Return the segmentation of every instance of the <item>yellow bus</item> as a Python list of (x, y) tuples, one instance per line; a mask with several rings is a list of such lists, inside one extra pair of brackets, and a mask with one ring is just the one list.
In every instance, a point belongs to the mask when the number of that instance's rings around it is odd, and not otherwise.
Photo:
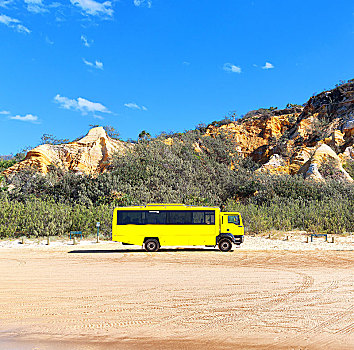
[(234, 212), (221, 212), (219, 208), (215, 207), (209, 207), (189, 206), (182, 204), (149, 204), (144, 206), (121, 207), (115, 208), (113, 213), (112, 234), (112, 240), (125, 244), (142, 245), (145, 250), (151, 252), (159, 250), (161, 246), (218, 246), (221, 251), (231, 251), (233, 244), (240, 245), (244, 240), (244, 227), (240, 213)]

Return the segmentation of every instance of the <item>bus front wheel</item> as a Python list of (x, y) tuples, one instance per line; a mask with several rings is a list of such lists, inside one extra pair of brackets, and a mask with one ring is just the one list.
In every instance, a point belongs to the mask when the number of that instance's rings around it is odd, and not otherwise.
[(158, 240), (153, 238), (148, 238), (150, 239), (146, 239), (144, 243), (144, 249), (149, 252), (155, 252), (159, 250), (160, 246), (159, 242)]
[(231, 250), (232, 248), (232, 244), (231, 240), (227, 238), (222, 238), (224, 239), (220, 239), (218, 243), (219, 250), (223, 252), (227, 252)]

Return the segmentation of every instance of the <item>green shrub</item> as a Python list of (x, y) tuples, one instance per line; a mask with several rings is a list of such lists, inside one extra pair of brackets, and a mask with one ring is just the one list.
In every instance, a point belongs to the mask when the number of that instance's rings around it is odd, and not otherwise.
[(354, 179), (354, 161), (352, 160), (348, 160), (343, 166), (344, 168), (353, 179)]
[(15, 159), (11, 159), (7, 160), (0, 159), (0, 172), (2, 172), (8, 168), (14, 165), (17, 161)]
[[(112, 211), (115, 206), (141, 205), (154, 202), (184, 203), (189, 205), (218, 206), (223, 210), (236, 210), (241, 212), (248, 231), (257, 232), (274, 229), (279, 230), (299, 229), (309, 231), (319, 231), (335, 233), (354, 231), (352, 209), (354, 205), (354, 185), (332, 179), (324, 183), (306, 180), (299, 176), (273, 176), (253, 172), (258, 166), (248, 158), (244, 159), (235, 154), (235, 142), (224, 133), (214, 138), (203, 136), (198, 129), (178, 134), (164, 135), (148, 140), (141, 138), (132, 150), (123, 155), (116, 155), (108, 172), (95, 177), (74, 174), (54, 167), (48, 176), (29, 171), (13, 174), (7, 180), (15, 187), (9, 191), (0, 191), (0, 236), (5, 237), (21, 234), (34, 235), (61, 235), (73, 230), (81, 230), (86, 234), (95, 232), (95, 223), (100, 220), (102, 232), (110, 236)], [(168, 136), (173, 138), (173, 146), (167, 145), (163, 142)]]

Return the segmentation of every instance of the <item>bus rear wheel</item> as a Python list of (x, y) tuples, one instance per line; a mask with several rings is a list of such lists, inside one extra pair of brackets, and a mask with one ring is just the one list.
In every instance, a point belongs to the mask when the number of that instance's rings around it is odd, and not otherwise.
[(159, 250), (160, 249), (160, 245), (158, 240), (153, 238), (148, 238), (150, 239), (146, 239), (144, 243), (144, 249), (149, 252), (155, 252)]
[(222, 238), (224, 239), (220, 239), (218, 243), (219, 250), (223, 252), (227, 252), (231, 250), (232, 248), (232, 244), (231, 240), (227, 238)]

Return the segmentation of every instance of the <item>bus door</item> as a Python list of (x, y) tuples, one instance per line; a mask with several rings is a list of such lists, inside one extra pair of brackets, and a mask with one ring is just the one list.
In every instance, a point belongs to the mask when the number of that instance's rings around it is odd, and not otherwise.
[(238, 214), (229, 213), (229, 214), (225, 213), (221, 213), (221, 233), (230, 233), (235, 236), (244, 234), (244, 229), (241, 220), (240, 215)]

